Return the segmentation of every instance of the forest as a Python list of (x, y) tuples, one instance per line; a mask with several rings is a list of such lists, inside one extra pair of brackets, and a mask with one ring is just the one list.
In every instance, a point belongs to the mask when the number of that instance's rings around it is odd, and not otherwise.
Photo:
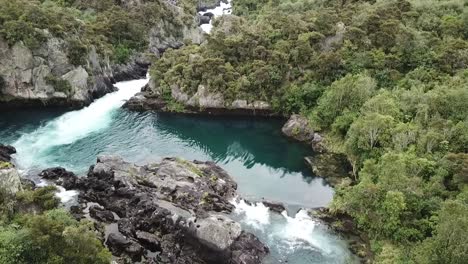
[(462, 0), (393, 0), (389, 1), (305, 0), (290, 1), (268, 0), (237, 0), (233, 2), (235, 16), (225, 17), (214, 21), (215, 27), (207, 42), (202, 46), (188, 45), (178, 50), (168, 50), (162, 58), (154, 63), (151, 70), (157, 88), (170, 94), (170, 85), (177, 84), (185, 93), (194, 94), (200, 84), (215, 92), (221, 93), (228, 99), (265, 100), (273, 105), (277, 113), (286, 116), (295, 113), (306, 116), (315, 130), (325, 134), (327, 147), (337, 153), (345, 153), (353, 167), (353, 176), (338, 187), (332, 206), (332, 211), (349, 213), (369, 236), (376, 263), (465, 263), (468, 255), (468, 4)]
[[(324, 135), (328, 150), (346, 155), (353, 167), (352, 175), (338, 186), (330, 209), (336, 213), (345, 213), (353, 217), (362, 231), (369, 236), (375, 263), (406, 263), (465, 264), (468, 256), (468, 2), (461, 0), (233, 0), (233, 15), (215, 19), (213, 31), (201, 46), (188, 43), (180, 49), (169, 49), (153, 63), (150, 70), (154, 87), (170, 95), (170, 86), (176, 84), (186, 93), (194, 95), (199, 85), (204, 85), (209, 91), (222, 93), (227, 100), (245, 99), (249, 101), (262, 100), (270, 103), (278, 115), (287, 116), (298, 114), (307, 117), (313, 129)], [(144, 51), (147, 46), (147, 31), (163, 18), (172, 17), (172, 24), (181, 26), (192, 23), (196, 10), (196, 0), (179, 0), (187, 16), (182, 17), (159, 0), (146, 0), (144, 5), (129, 8), (117, 0), (0, 0), (0, 37), (12, 46), (19, 41), (32, 48), (38, 48), (50, 34), (66, 40), (69, 46), (68, 57), (75, 65), (85, 64), (84, 57), (93, 46), (100, 53), (119, 63), (125, 63), (133, 53)], [(109, 263), (112, 254), (101, 243), (92, 223), (76, 220), (60, 206), (52, 188), (26, 189), (13, 196), (0, 191), (0, 263)], [(12, 166), (1, 162), (0, 168)]]

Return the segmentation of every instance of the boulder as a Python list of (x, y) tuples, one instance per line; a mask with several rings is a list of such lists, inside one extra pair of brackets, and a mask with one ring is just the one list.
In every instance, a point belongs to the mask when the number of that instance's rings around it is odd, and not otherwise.
[(107, 239), (106, 244), (112, 253), (117, 256), (124, 254), (130, 257), (134, 261), (140, 261), (144, 251), (143, 247), (134, 241), (131, 240), (121, 234), (117, 233), (110, 233)]
[(96, 205), (94, 205), (89, 208), (89, 212), (90, 216), (97, 220), (101, 222), (113, 222), (114, 220), (114, 216), (112, 212), (104, 209)]
[(290, 118), (283, 127), (282, 130), (283, 134), (284, 134), (289, 137), (293, 138), (299, 141), (307, 143), (311, 143), (314, 138), (314, 131), (306, 117), (299, 115), (292, 115)]
[(0, 144), (0, 189), (8, 194), (14, 194), (17, 192), (22, 190), (21, 178), (18, 172), (14, 166), (11, 162), (11, 155), (17, 152), (14, 147)]
[(211, 17), (203, 15), (204, 16), (199, 16), (199, 23), (200, 25), (205, 24), (209, 24), (211, 19)]
[(14, 147), (1, 144), (0, 145), (0, 162), (10, 162), (11, 160), (11, 155), (15, 154), (16, 153), (16, 149)]
[(66, 170), (66, 169), (59, 167), (54, 167), (56, 168), (51, 168), (44, 170), (40, 173), (39, 174), (40, 177), (44, 179), (52, 182), (63, 187), (68, 190), (73, 188), (75, 184), (77, 179), (76, 175), (72, 172)]
[(267, 207), (274, 212), (282, 214), (281, 213), (286, 210), (285, 206), (281, 203), (279, 202), (275, 202), (266, 200), (262, 200), (262, 203)]
[[(21, 179), (19, 174), (17, 170), (12, 165), (8, 167), (0, 167), (0, 190), (4, 191), (9, 194), (14, 194), (22, 190)], [(1, 162), (0, 166), (2, 166)]]

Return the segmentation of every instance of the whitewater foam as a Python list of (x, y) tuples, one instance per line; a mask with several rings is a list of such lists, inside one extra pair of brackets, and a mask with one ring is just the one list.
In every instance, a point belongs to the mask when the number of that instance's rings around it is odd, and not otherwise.
[(269, 208), (262, 203), (254, 203), (250, 205), (243, 200), (239, 200), (235, 199), (231, 202), (235, 207), (235, 212), (239, 215), (244, 215), (244, 222), (249, 225), (257, 229), (262, 229), (270, 223), (270, 215)]
[(232, 12), (232, 3), (231, 5), (232, 0), (228, 0), (228, 3), (221, 2), (219, 6), (218, 6), (213, 9), (209, 9), (205, 11), (200, 11), (199, 14), (202, 15), (209, 12), (213, 14), (215, 16), (210, 21), (208, 24), (203, 24), (200, 26), (203, 31), (209, 34), (211, 31), (213, 27), (212, 23), (214, 18), (216, 18), (225, 14), (231, 14)]
[(13, 143), (17, 151), (17, 157), (18, 165), (23, 169), (32, 167), (35, 165), (50, 166), (54, 164), (47, 164), (46, 153), (56, 146), (65, 145), (70, 144), (91, 134), (106, 128), (111, 124), (114, 112), (122, 106), (126, 100), (130, 99), (134, 95), (148, 82), (148, 78), (144, 79), (117, 83), (116, 86), (119, 90), (115, 92), (108, 94), (97, 100), (87, 107), (76, 111), (68, 112), (49, 122), (32, 132), (22, 135), (17, 141)]

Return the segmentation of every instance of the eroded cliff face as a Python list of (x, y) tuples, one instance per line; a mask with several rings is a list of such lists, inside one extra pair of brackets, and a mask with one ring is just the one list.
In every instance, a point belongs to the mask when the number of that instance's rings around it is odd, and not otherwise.
[(61, 39), (53, 37), (49, 34), (48, 40), (36, 49), (30, 49), (21, 42), (17, 43), (10, 48), (4, 39), (0, 39), (0, 106), (33, 105), (66, 105), (79, 106), (89, 104), (95, 98), (103, 95), (114, 90), (112, 83), (112, 75), (108, 59), (100, 58), (93, 49), (89, 52), (85, 65), (74, 66), (67, 57), (68, 43)]
[[(183, 45), (186, 40), (200, 44), (203, 40), (203, 33), (198, 26), (198, 17), (193, 14), (186, 14), (178, 2), (167, 1), (167, 6), (173, 11), (171, 15), (156, 22), (146, 32), (148, 45), (146, 50), (134, 54), (124, 64), (111, 61), (108, 56), (98, 53), (93, 46), (89, 47), (81, 63), (75, 64), (71, 61), (69, 55), (74, 48), (68, 41), (54, 36), (45, 30), (46, 40), (40, 47), (32, 49), (28, 47), (21, 41), (10, 45), (0, 37), (0, 108), (39, 106), (63, 106), (80, 107), (89, 105), (93, 100), (117, 89), (111, 84), (117, 82), (145, 77), (151, 59), (159, 57), (167, 48), (177, 48)], [(147, 1), (122, 1), (121, 5), (130, 8), (145, 4)]]

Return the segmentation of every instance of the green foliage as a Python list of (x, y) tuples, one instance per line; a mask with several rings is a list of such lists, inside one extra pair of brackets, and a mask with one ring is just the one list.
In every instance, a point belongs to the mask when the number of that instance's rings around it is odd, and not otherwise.
[(77, 39), (73, 39), (68, 41), (68, 57), (71, 63), (76, 66), (80, 65), (84, 65), (86, 62), (87, 55), (88, 51), (87, 46), (82, 43), (78, 40)]
[(127, 46), (119, 44), (115, 47), (114, 48), (114, 60), (119, 63), (122, 64), (128, 61), (132, 53), (132, 52)]
[[(234, 13), (243, 17), (227, 17), (216, 20), (214, 28), (205, 45), (199, 46), (189, 45), (176, 51), (168, 51), (152, 67), (152, 77), (156, 80), (154, 94), (160, 94), (171, 103), (171, 86), (176, 85), (185, 93), (193, 95), (201, 84), (211, 92), (222, 93), (227, 102), (239, 99), (268, 101), (279, 114), (299, 113), (309, 117), (314, 130), (319, 130), (327, 136), (327, 144), (333, 150), (343, 152), (353, 164), (356, 183), (339, 186), (334, 199), (333, 208), (351, 215), (370, 236), (377, 263), (461, 263), (466, 257), (467, 241), (462, 238), (466, 208), (455, 201), (455, 197), (467, 188), (468, 118), (468, 7), (463, 0), (392, 0), (388, 1), (342, 0), (293, 0), (289, 1), (267, 0), (257, 1), (233, 0)], [(449, 214), (448, 204), (454, 208), (453, 215)]]
[(122, 1), (104, 0), (54, 0), (40, 1), (18, 0), (0, 0), (0, 35), (12, 46), (21, 41), (30, 48), (38, 48), (49, 38), (53, 36), (65, 39), (68, 44), (68, 55), (73, 65), (84, 65), (86, 58), (86, 54), (91, 46), (96, 47), (98, 52), (116, 59), (121, 62), (128, 58), (121, 46), (132, 51), (143, 51), (147, 46), (148, 32), (154, 26), (159, 26), (175, 35), (180, 35), (185, 24), (193, 23), (196, 10), (194, 0), (181, 0), (178, 5), (182, 7), (184, 11), (167, 4), (165, 0), (158, 0), (146, 1), (137, 5), (128, 5)]
[(59, 205), (59, 199), (55, 195), (56, 191), (57, 191), (56, 187), (52, 186), (46, 186), (48, 187), (39, 188), (35, 190), (27, 190), (17, 193), (16, 198), (20, 203), (26, 206), (36, 205), (42, 210), (49, 210), (55, 208)]
[(0, 263), (77, 263), (84, 264), (99, 263), (106, 264), (110, 262), (111, 256), (110, 252), (105, 249), (102, 244), (95, 236), (91, 223), (81, 222), (75, 221), (65, 210), (55, 209), (40, 215), (26, 215), (21, 217), (16, 221), (7, 226), (0, 227)]
[(12, 167), (12, 164), (9, 162), (2, 162), (4, 161), (0, 162), (0, 169), (3, 169)]
[(56, 92), (62, 92), (68, 95), (70, 95), (73, 91), (73, 89), (69, 81), (67, 80), (62, 79), (53, 75), (47, 75), (45, 79), (47, 84), (53, 86)]
[(17, 193), (15, 197), (0, 190), (0, 264), (20, 263), (18, 264), (37, 263), (79, 263), (83, 264), (110, 263), (111, 257), (110, 253), (97, 238), (92, 223), (85, 221), (77, 222), (66, 210), (56, 209), (60, 201), (55, 197), (56, 188), (51, 186), (32, 190), (27, 190)]

